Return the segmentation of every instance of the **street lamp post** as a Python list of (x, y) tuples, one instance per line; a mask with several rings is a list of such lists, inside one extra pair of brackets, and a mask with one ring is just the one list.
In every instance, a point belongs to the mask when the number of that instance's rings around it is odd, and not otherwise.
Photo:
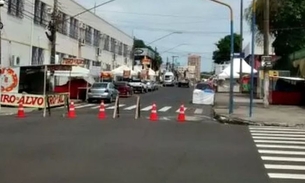
[(252, 0), (252, 16), (251, 29), (252, 33), (251, 40), (251, 72), (250, 89), (250, 98), (249, 117), (252, 117), (253, 110), (252, 112), (253, 107), (253, 103), (254, 87), (254, 78), (253, 73), (255, 58), (255, 39), (255, 26), (256, 16), (255, 18), (256, 10), (256, 4), (255, 0)]
[(2, 92), (2, 31), (3, 25), (1, 15), (1, 11), (3, 4), (4, 6), (4, 1), (1, 1), (0, 4), (0, 25), (1, 23), (0, 27), (1, 25), (0, 30), (0, 111), (1, 113), (1, 108)]
[(233, 20), (233, 11), (232, 7), (228, 4), (217, 0), (209, 0), (216, 3), (228, 7), (230, 11), (230, 25), (231, 43), (231, 47), (230, 56), (231, 60), (230, 65), (230, 91), (229, 108), (229, 114), (232, 114), (233, 112), (233, 86), (234, 82), (233, 77), (233, 64), (234, 58), (233, 60), (234, 50), (234, 34), (233, 25), (234, 27)]
[(178, 47), (186, 45), (187, 44), (180, 44), (178, 45), (177, 45), (164, 51), (159, 54), (161, 54), (169, 52), (169, 51), (174, 49)]
[(145, 45), (147, 45), (147, 46), (151, 45), (151, 44), (156, 42), (169, 36), (175, 34), (182, 34), (182, 32), (179, 32), (175, 31), (177, 32), (172, 32), (161, 37), (157, 39), (156, 39), (153, 41)]

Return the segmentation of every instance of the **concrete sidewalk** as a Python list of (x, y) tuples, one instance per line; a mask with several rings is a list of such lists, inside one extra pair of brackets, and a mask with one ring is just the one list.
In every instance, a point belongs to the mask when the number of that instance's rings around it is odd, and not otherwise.
[(217, 93), (215, 98), (214, 115), (215, 119), (222, 123), (240, 124), (249, 125), (256, 125), (275, 126), (298, 127), (305, 127), (305, 108), (297, 106), (285, 106), (271, 105), (267, 108), (264, 108), (262, 100), (256, 99), (253, 102), (253, 111), (251, 119), (249, 116), (249, 96), (246, 94), (234, 94), (234, 113), (231, 115), (228, 114), (229, 98), (229, 93)]

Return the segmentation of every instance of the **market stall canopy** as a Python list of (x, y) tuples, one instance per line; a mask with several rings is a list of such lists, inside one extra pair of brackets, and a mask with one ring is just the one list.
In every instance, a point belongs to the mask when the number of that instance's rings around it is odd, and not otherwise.
[(151, 76), (155, 76), (156, 75), (155, 71), (150, 68), (149, 69), (149, 73), (147, 73)]
[(122, 65), (117, 68), (111, 71), (113, 75), (119, 75), (119, 76), (123, 75), (123, 72), (126, 71), (131, 71), (131, 73), (132, 75), (137, 74), (137, 73), (127, 66), (126, 65)]
[[(234, 58), (233, 63), (233, 71), (234, 75), (233, 76), (234, 78), (238, 78), (239, 77), (240, 67), (240, 58)], [(247, 63), (246, 62), (243, 58), (242, 61), (242, 73), (249, 74), (251, 73), (251, 69), (252, 67)], [(230, 76), (231, 65), (228, 66), (222, 71), (223, 72), (219, 74), (218, 77), (223, 78), (229, 78)], [(253, 68), (253, 73), (257, 73), (257, 70)]]
[[(88, 83), (92, 84), (94, 83), (94, 79), (92, 75), (90, 74), (90, 70), (79, 66), (72, 66), (72, 70), (71, 71), (57, 70), (54, 72), (53, 76), (62, 77), (80, 77), (87, 81)], [(48, 74), (49, 75), (50, 75), (49, 71)]]

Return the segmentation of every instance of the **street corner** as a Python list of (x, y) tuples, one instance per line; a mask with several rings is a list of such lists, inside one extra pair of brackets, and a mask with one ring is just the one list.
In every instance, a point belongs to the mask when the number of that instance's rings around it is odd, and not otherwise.
[(287, 122), (269, 121), (271, 122), (265, 121), (260, 121), (255, 119), (257, 118), (243, 117), (239, 117), (234, 114), (233, 115), (225, 114), (214, 109), (213, 108), (214, 119), (218, 122), (222, 124), (242, 125), (251, 126), (265, 126), (284, 127), (292, 127), (305, 128), (305, 124), (303, 123), (291, 123)]

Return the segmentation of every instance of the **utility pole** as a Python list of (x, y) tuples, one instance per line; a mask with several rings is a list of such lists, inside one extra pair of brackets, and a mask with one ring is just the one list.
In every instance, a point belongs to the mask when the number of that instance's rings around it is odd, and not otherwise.
[(131, 55), (130, 56), (132, 63), (132, 70), (134, 70), (135, 60), (135, 52), (134, 54), (135, 48), (135, 40), (136, 40), (134, 36), (133, 37), (133, 42), (132, 49), (130, 53)]
[(51, 34), (49, 38), (50, 38), (51, 44), (51, 49), (50, 60), (50, 64), (55, 64), (56, 56), (56, 35), (58, 27), (58, 0), (54, 0), (53, 10), (51, 18), (51, 23), (50, 21), (49, 27)]
[(241, 94), (243, 89), (242, 80), (242, 64), (243, 56), (242, 58), (243, 48), (243, 1), (245, 0), (239, 0), (241, 1), (240, 4), (240, 35), (241, 39), (240, 44), (240, 72), (239, 70), (240, 75), (239, 79), (240, 85), (240, 92)]
[(269, 100), (268, 102), (269, 94), (269, 78), (268, 67), (271, 63), (271, 59), (269, 55), (269, 15), (270, 5), (269, 0), (265, 0), (264, 7), (264, 55), (265, 59), (264, 60), (265, 64), (264, 69), (264, 95), (263, 97), (264, 107), (268, 107), (269, 105)]

